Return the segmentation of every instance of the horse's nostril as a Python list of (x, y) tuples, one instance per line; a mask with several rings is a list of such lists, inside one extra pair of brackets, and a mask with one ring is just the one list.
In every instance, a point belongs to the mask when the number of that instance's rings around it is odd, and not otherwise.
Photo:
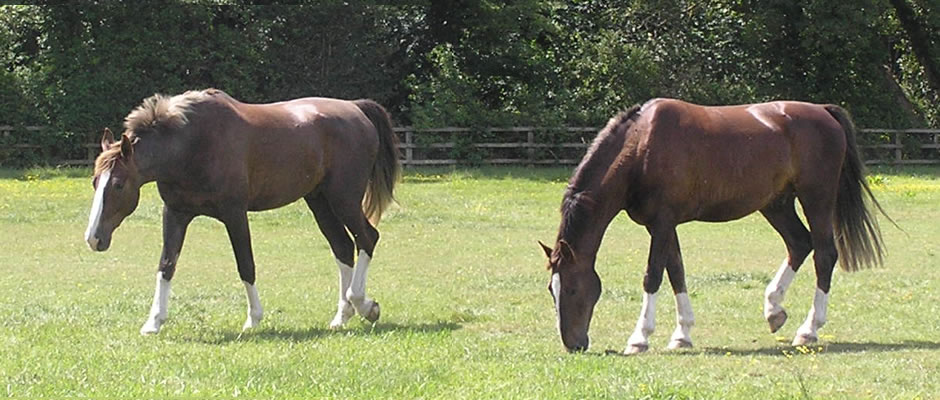
[(579, 343), (571, 347), (567, 347), (568, 352), (573, 353), (579, 352), (583, 352), (587, 350), (589, 346), (588, 341), (583, 341), (585, 342)]

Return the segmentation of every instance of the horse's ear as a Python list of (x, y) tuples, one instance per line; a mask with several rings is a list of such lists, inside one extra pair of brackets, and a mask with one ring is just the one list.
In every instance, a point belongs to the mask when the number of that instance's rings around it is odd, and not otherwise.
[(101, 141), (101, 147), (103, 151), (107, 151), (114, 142), (114, 138), (112, 133), (109, 128), (105, 127), (103, 133)]
[(553, 250), (542, 242), (543, 241), (538, 241), (539, 244), (546, 255), (546, 257), (551, 258), (551, 255)]
[(132, 141), (129, 136), (123, 134), (120, 142), (121, 148), (121, 155), (126, 159), (130, 159), (133, 154), (133, 150)]
[(574, 251), (570, 246), (567, 241), (563, 240), (558, 241), (559, 249), (559, 253), (561, 258), (569, 261), (573, 263), (576, 259)]

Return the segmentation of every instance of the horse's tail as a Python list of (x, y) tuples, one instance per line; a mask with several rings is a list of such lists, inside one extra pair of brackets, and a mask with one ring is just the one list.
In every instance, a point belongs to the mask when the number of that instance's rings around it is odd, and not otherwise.
[(856, 140), (856, 129), (848, 112), (840, 106), (826, 104), (825, 109), (841, 124), (846, 140), (846, 151), (840, 178), (834, 221), (839, 258), (842, 269), (850, 272), (882, 264), (884, 249), (877, 221), (871, 211), (870, 203), (874, 205), (882, 214), (889, 218), (873, 195), (867, 183), (864, 166), (860, 157)]
[(379, 141), (379, 147), (377, 155), (363, 201), (363, 210), (372, 224), (377, 225), (384, 211), (390, 203), (394, 201), (393, 192), (395, 186), (401, 175), (401, 168), (398, 149), (398, 139), (392, 128), (392, 122), (386, 110), (373, 100), (365, 99), (353, 101), (375, 126)]

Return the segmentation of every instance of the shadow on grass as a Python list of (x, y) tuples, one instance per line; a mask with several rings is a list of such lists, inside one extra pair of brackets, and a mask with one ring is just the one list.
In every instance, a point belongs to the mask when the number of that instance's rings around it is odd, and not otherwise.
[[(761, 355), (766, 356), (789, 357), (813, 354), (843, 354), (873, 352), (890, 352), (916, 350), (940, 350), (940, 342), (912, 340), (896, 343), (860, 342), (862, 343), (841, 342), (819, 343), (807, 346), (802, 352), (798, 347), (786, 345), (751, 349), (713, 347), (697, 348), (675, 351), (653, 351), (652, 354), (666, 355), (697, 356), (704, 354), (709, 355), (732, 356), (750, 356)], [(594, 355), (634, 357), (630, 355), (624, 355), (619, 350), (608, 349), (598, 353), (587, 353)]]
[[(824, 342), (806, 346), (810, 353), (832, 353), (839, 354), (873, 352), (891, 352), (913, 350), (940, 350), (940, 342), (920, 341), (905, 341), (898, 343), (888, 343), (866, 342), (855, 343), (849, 342)], [(782, 356), (803, 354), (798, 347), (786, 345), (753, 349), (717, 348), (705, 348), (698, 352), (693, 351), (682, 354), (694, 354), (699, 353), (719, 355), (749, 356), (754, 355)], [(819, 347), (823, 350), (818, 351)]]
[(292, 329), (261, 328), (257, 331), (237, 332), (226, 332), (216, 337), (195, 337), (183, 339), (185, 341), (209, 344), (223, 344), (240, 341), (272, 341), (303, 342), (331, 336), (380, 336), (388, 333), (403, 334), (429, 334), (454, 331), (462, 329), (462, 325), (449, 321), (440, 321), (433, 323), (405, 324), (379, 322), (373, 325), (366, 324), (333, 330), (319, 327)]

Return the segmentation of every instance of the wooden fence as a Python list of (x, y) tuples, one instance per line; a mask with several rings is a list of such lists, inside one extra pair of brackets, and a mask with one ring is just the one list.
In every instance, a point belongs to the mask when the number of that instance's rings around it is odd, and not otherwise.
[[(411, 127), (398, 127), (394, 129), (399, 138), (403, 165), (410, 166), (454, 165), (459, 164), (510, 165), (576, 165), (600, 128), (593, 127), (568, 127), (552, 128), (522, 127), (473, 129), (452, 127), (428, 129), (418, 129)], [(860, 146), (867, 164), (940, 164), (940, 129), (861, 129), (863, 140)], [(83, 158), (53, 160), (53, 165), (90, 165), (100, 150), (97, 143), (84, 144), (85, 153)], [(42, 152), (41, 146), (28, 143), (7, 144), (4, 150)], [(8, 126), (0, 126), (0, 138), (9, 138), (15, 128)], [(24, 128), (27, 135), (45, 130), (45, 127), (29, 126)]]
[[(404, 165), (418, 166), (423, 165), (453, 165), (470, 161), (482, 164), (538, 165), (570, 165), (578, 163), (599, 129), (594, 127), (538, 128), (533, 127), (489, 128), (476, 131), (468, 128), (455, 128), (417, 129), (410, 127), (394, 128), (400, 138)], [(866, 164), (890, 164), (899, 165), (940, 164), (940, 129), (860, 129), (864, 140), (860, 144)], [(484, 158), (459, 159), (447, 156), (456, 153), (472, 152), (469, 148), (484, 154)], [(461, 143), (460, 137), (475, 133), (481, 133), (487, 140)], [(432, 140), (421, 140), (423, 136), (430, 136)], [(559, 143), (558, 137), (567, 139)], [(462, 147), (465, 151), (455, 151)]]

